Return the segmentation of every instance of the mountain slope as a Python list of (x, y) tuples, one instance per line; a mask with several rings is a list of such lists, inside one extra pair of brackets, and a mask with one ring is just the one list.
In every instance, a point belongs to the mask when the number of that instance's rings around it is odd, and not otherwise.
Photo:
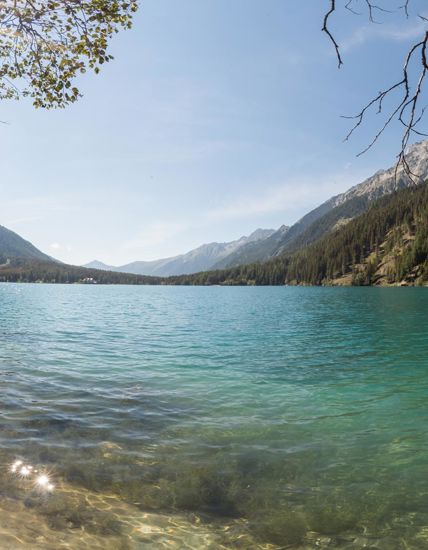
[(344, 225), (356, 217), (364, 213), (369, 208), (370, 204), (369, 197), (363, 195), (361, 196), (356, 196), (337, 206), (315, 221), (305, 229), (298, 234), (286, 244), (279, 247), (274, 255), (277, 256), (283, 253), (296, 251), (316, 241), (330, 232)]
[(43, 253), (28, 241), (24, 239), (14, 232), (0, 225), (0, 256), (3, 262), (10, 258), (19, 258), (41, 260), (51, 261), (53, 259)]
[(112, 267), (97, 261), (92, 262), (83, 266), (89, 268), (106, 269), (120, 272), (151, 276), (166, 276), (188, 274), (211, 269), (220, 259), (224, 258), (233, 253), (246, 244), (259, 242), (264, 240), (274, 233), (274, 229), (259, 229), (248, 236), (244, 236), (234, 241), (225, 243), (214, 243), (205, 244), (184, 254), (169, 258), (151, 261), (138, 261), (117, 267)]
[(404, 189), (381, 199), (371, 206), (367, 212), (353, 220), (347, 225), (296, 254), (290, 260), (287, 270), (286, 282), (318, 284), (324, 283), (364, 285), (375, 284), (423, 283), (428, 281), (428, 187), (425, 183), (422, 187)]
[(288, 226), (282, 225), (279, 229), (263, 240), (249, 242), (240, 247), (215, 263), (212, 267), (215, 269), (221, 269), (221, 268), (233, 265), (243, 265), (257, 261), (261, 258), (267, 258), (275, 255), (277, 251), (281, 246), (286, 236), (290, 229)]
[[(398, 190), (414, 185), (401, 168), (396, 173), (395, 164), (386, 170), (380, 170), (372, 176), (345, 192), (331, 198), (307, 214), (281, 235), (280, 230), (269, 237), (258, 247), (247, 245), (216, 264), (215, 268), (221, 268), (234, 266), (246, 263), (241, 260), (248, 258), (251, 262), (267, 260), (289, 250), (295, 250), (304, 244), (313, 242), (332, 229), (336, 222), (340, 221), (339, 217), (332, 223), (335, 215), (328, 217), (331, 211), (343, 206), (343, 220), (347, 220), (364, 212), (372, 201)], [(420, 177), (420, 181), (425, 181), (428, 177), (428, 141), (423, 141), (410, 146), (407, 152), (407, 161), (412, 172)], [(354, 216), (345, 214), (354, 211)], [(344, 206), (351, 201), (349, 208)], [(340, 209), (335, 212), (340, 215)]]
[(371, 204), (366, 212), (334, 230), (314, 243), (293, 253), (286, 253), (267, 262), (173, 278), (163, 281), (170, 284), (257, 284), (261, 285), (304, 284), (318, 285), (323, 284), (383, 285), (398, 284), (428, 284), (428, 184), (417, 187), (406, 188), (384, 197)]

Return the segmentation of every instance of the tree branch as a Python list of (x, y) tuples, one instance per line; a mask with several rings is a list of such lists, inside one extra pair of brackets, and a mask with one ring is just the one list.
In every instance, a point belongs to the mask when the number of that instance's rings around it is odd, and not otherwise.
[[(425, 31), (423, 37), (411, 47), (406, 55), (402, 71), (402, 78), (387, 88), (381, 91), (361, 109), (357, 115), (345, 118), (355, 120), (354, 124), (346, 136), (345, 141), (349, 140), (353, 134), (363, 123), (369, 111), (375, 108), (377, 114), (383, 113), (385, 100), (396, 93), (400, 94), (396, 103), (387, 115), (386, 119), (369, 144), (356, 156), (361, 156), (374, 146), (385, 131), (393, 121), (398, 121), (404, 128), (401, 143), (401, 148), (397, 156), (396, 176), (400, 167), (413, 182), (419, 180), (419, 176), (413, 173), (406, 158), (406, 150), (412, 135), (428, 137), (426, 133), (420, 130), (418, 126), (424, 118), (425, 112), (425, 107), (419, 109), (419, 104), (423, 93), (428, 71), (427, 53), (428, 47), (428, 31)], [(323, 30), (329, 35), (340, 61), (339, 66), (343, 63), (339, 53), (339, 45), (328, 29), (329, 19), (337, 8), (336, 2), (331, 1), (329, 11), (325, 14)], [(393, 11), (373, 3), (369, 0), (364, 0), (367, 7), (368, 18), (371, 23), (378, 23), (374, 18), (374, 12), (391, 13)], [(409, 17), (410, 0), (406, 0), (405, 5), (398, 6), (397, 10), (403, 10), (405, 17)], [(354, 0), (348, 0), (344, 7), (354, 15), (361, 15), (353, 9)], [(419, 75), (415, 81), (413, 75), (413, 66), (416, 62), (420, 66)], [(425, 17), (419, 16), (422, 20), (427, 21)]]

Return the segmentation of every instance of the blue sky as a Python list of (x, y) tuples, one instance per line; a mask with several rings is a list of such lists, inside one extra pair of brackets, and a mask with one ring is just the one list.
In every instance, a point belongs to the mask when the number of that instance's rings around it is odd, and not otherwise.
[[(65, 111), (35, 111), (27, 101), (1, 103), (0, 118), (9, 123), (0, 127), (3, 172), (1, 180), (0, 223), (18, 232), (46, 252), (62, 260), (77, 264), (96, 259), (117, 265), (136, 260), (153, 259), (181, 253), (206, 242), (232, 240), (259, 227), (276, 227), (294, 222), (312, 207), (367, 177), (378, 169), (392, 164), (399, 147), (400, 128), (393, 126), (376, 147), (360, 158), (355, 155), (369, 142), (380, 121), (374, 114), (350, 142), (342, 143), (350, 124), (339, 116), (353, 114), (377, 91), (399, 77), (406, 49), (425, 30), (423, 21), (382, 14), (383, 25), (369, 25), (366, 15), (354, 16), (342, 10), (330, 22), (342, 46), (345, 65), (338, 71), (333, 49), (320, 30), (327, 1), (242, 0), (145, 0), (131, 31), (117, 35), (110, 49), (116, 59), (97, 76), (88, 74), (79, 82), (85, 97)], [(413, 0), (413, 13), (424, 8), (425, 1)]]

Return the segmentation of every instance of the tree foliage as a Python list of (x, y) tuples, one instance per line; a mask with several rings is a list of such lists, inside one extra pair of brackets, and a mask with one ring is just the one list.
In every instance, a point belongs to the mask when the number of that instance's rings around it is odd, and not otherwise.
[(0, 98), (17, 99), (22, 96), (31, 96), (35, 107), (52, 108), (64, 107), (80, 98), (80, 93), (75, 81), (77, 76), (91, 69), (98, 73), (102, 65), (112, 59), (107, 49), (110, 38), (122, 28), (129, 29), (132, 24), (132, 17), (137, 9), (137, 2), (133, 0), (0, 0)]

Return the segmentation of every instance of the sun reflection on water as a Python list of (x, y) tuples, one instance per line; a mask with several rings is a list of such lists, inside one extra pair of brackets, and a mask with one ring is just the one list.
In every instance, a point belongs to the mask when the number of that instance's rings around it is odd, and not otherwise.
[(51, 482), (51, 476), (46, 472), (41, 472), (30, 464), (26, 464), (20, 459), (16, 459), (10, 466), (9, 470), (19, 478), (23, 479), (27, 479), (32, 482), (33, 487), (38, 490), (43, 492), (50, 493), (55, 489), (55, 485)]

